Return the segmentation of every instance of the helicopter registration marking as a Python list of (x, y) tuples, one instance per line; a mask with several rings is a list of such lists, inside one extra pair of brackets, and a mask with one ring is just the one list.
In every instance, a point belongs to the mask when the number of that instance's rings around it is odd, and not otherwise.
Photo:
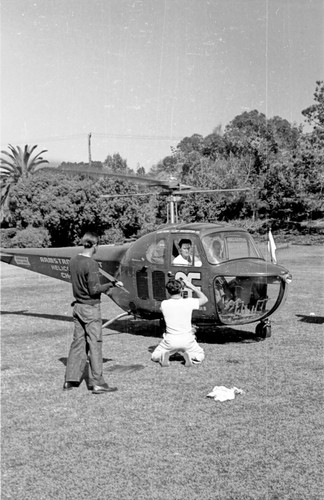
[(54, 257), (40, 257), (40, 262), (43, 263), (49, 264), (51, 269), (56, 272), (60, 273), (62, 279), (68, 280), (70, 279), (69, 268), (69, 263), (70, 259)]
[(68, 265), (70, 259), (66, 259), (54, 257), (40, 257), (40, 262), (45, 263), (54, 264), (58, 265), (59, 264)]
[(192, 280), (200, 280), (201, 278), (201, 273), (199, 272), (189, 272), (188, 274), (184, 273), (186, 272), (180, 271), (175, 274), (175, 279), (181, 279), (179, 278), (185, 279), (191, 283), (192, 283)]
[[(189, 272), (187, 275), (184, 271), (180, 271), (175, 274), (175, 279), (179, 279), (181, 278), (192, 283), (192, 280), (201, 280), (201, 273), (199, 272)], [(188, 290), (188, 296), (192, 297), (192, 290)], [(197, 289), (201, 290), (201, 287), (195, 285)]]

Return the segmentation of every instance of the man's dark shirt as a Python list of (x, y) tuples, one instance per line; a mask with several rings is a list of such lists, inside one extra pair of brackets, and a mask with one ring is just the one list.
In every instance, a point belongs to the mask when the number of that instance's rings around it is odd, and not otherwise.
[(100, 279), (99, 265), (95, 260), (89, 257), (79, 254), (71, 259), (69, 265), (73, 292), (76, 302), (85, 304), (94, 305), (100, 303), (100, 295), (108, 290), (112, 285), (111, 283), (101, 284)]

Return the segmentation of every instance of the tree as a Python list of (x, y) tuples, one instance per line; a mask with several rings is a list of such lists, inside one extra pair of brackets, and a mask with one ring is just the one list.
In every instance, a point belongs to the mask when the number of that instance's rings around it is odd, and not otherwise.
[(316, 103), (310, 106), (302, 111), (302, 115), (305, 116), (307, 122), (315, 128), (322, 128), (323, 130), (324, 124), (324, 81), (316, 81), (316, 87), (314, 95), (314, 99)]
[(199, 134), (194, 134), (190, 137), (186, 137), (180, 141), (181, 142), (177, 145), (177, 149), (181, 150), (184, 153), (189, 153), (193, 151), (195, 151), (199, 152), (202, 150), (203, 146), (203, 137)]
[(104, 166), (109, 170), (115, 173), (116, 172), (124, 174), (129, 174), (134, 173), (132, 169), (128, 168), (126, 160), (122, 158), (120, 154), (116, 153), (112, 155), (108, 155), (104, 162)]
[(268, 120), (267, 123), (268, 127), (274, 147), (275, 152), (276, 151), (288, 150), (292, 151), (297, 149), (302, 132), (302, 126), (291, 125), (287, 120), (282, 118), (278, 116), (274, 116), (274, 117)]
[(225, 143), (221, 135), (217, 132), (213, 132), (213, 133), (205, 137), (203, 140), (202, 154), (208, 157), (213, 160), (215, 160), (221, 156), (223, 156), (225, 152)]
[(145, 176), (146, 172), (145, 173), (145, 169), (142, 165), (141, 167), (140, 164), (137, 164), (137, 166), (136, 175), (141, 176)]
[(227, 146), (227, 150), (238, 157), (243, 156), (249, 156), (253, 159), (255, 175), (259, 175), (262, 172), (266, 158), (277, 151), (276, 146), (271, 129), (268, 124), (266, 117), (263, 113), (259, 113), (256, 109), (250, 112), (244, 112), (240, 115), (236, 116), (226, 127), (224, 136)]
[(2, 157), (0, 163), (0, 197), (1, 217), (1, 221), (5, 218), (8, 212), (8, 204), (9, 194), (13, 186), (18, 182), (20, 178), (26, 178), (43, 168), (46, 168), (42, 164), (49, 163), (41, 155), (48, 150), (43, 150), (33, 156), (33, 153), (38, 146), (37, 145), (31, 146), (25, 145), (24, 150), (23, 150), (18, 146), (14, 147), (9, 144), (10, 153), (4, 150), (0, 152), (6, 157)]

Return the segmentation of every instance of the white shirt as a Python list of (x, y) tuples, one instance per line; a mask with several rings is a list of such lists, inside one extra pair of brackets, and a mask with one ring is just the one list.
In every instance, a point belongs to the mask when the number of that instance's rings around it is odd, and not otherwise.
[(192, 326), (191, 322), (192, 316), (192, 311), (199, 309), (199, 298), (185, 298), (174, 299), (172, 298), (167, 300), (162, 301), (161, 306), (161, 310), (163, 314), (166, 325), (166, 333), (179, 335), (184, 334), (188, 334), (192, 332)]
[(172, 264), (177, 265), (185, 265), (189, 266), (200, 267), (202, 266), (202, 262), (195, 257), (195, 259), (194, 263), (190, 262), (180, 254), (173, 260)]
[(180, 254), (173, 260), (173, 264), (182, 265), (190, 265), (191, 263)]

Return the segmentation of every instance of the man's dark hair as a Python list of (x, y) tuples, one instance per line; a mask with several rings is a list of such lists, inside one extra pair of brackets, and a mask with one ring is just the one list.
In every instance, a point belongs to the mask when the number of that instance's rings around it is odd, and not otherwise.
[(180, 280), (178, 280), (172, 279), (167, 282), (166, 287), (167, 290), (170, 295), (176, 295), (180, 293), (183, 287), (183, 286)]
[(85, 248), (91, 248), (99, 243), (99, 238), (97, 234), (93, 232), (86, 232), (83, 237), (82, 240), (82, 244), (84, 247)]
[(181, 239), (179, 242), (179, 247), (181, 248), (183, 244), (188, 244), (192, 245), (192, 243), (190, 239)]

